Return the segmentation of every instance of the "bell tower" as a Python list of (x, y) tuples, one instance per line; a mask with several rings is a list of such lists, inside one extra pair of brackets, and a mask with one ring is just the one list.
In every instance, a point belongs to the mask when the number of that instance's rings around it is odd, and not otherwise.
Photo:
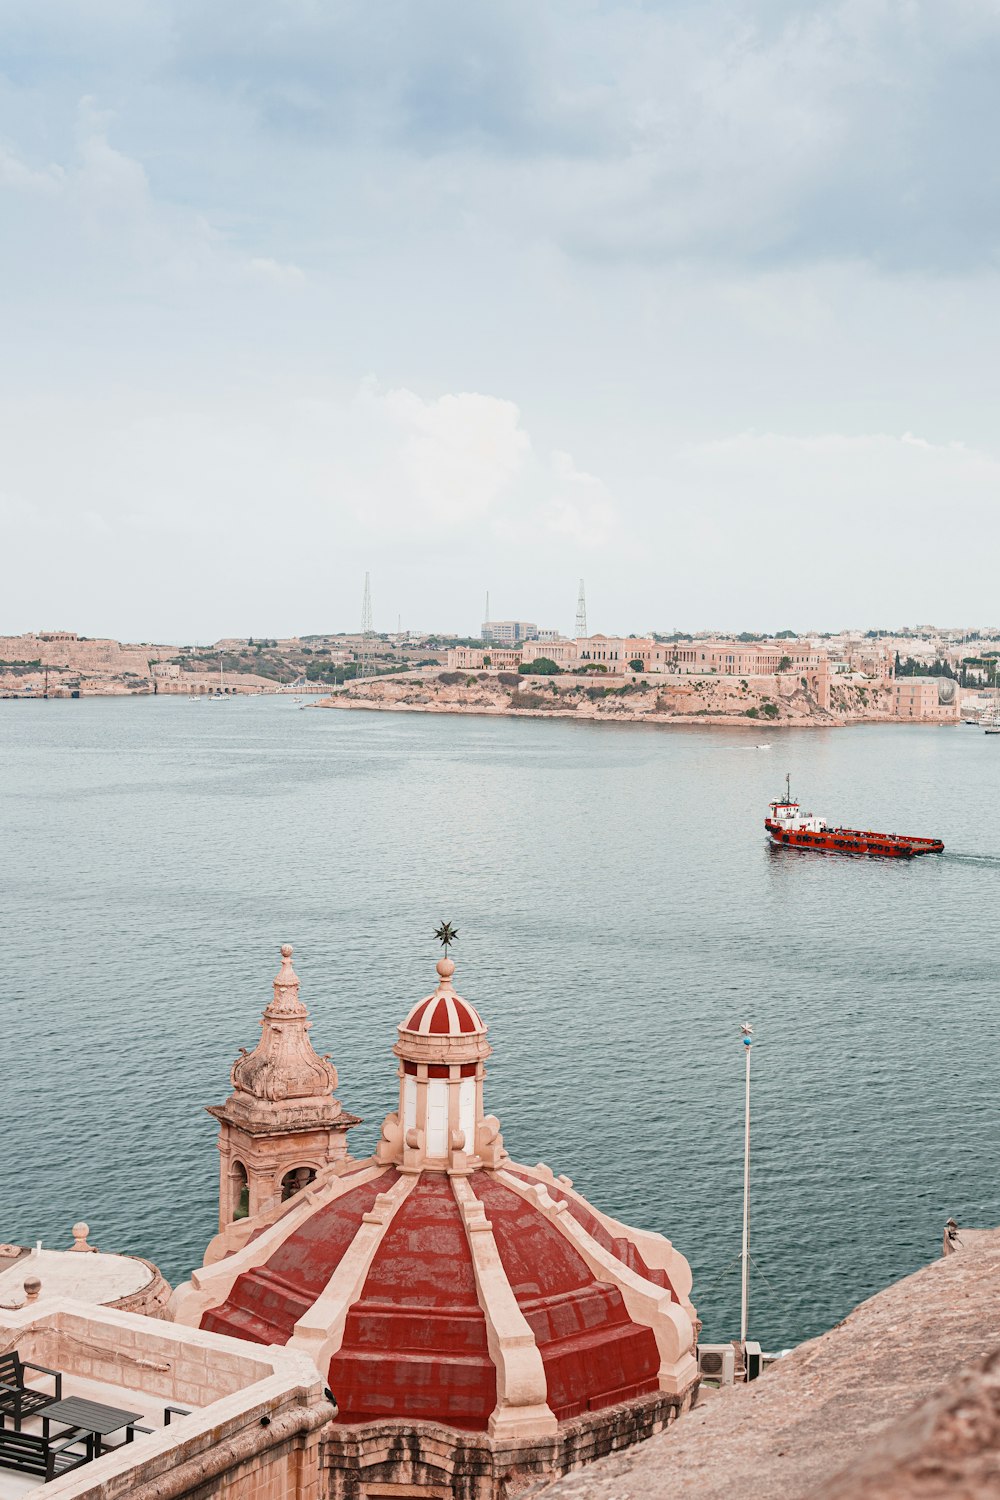
[(292, 966), (292, 946), (281, 946), (281, 969), (274, 981), (274, 995), (261, 1020), (262, 1035), (252, 1052), (243, 1047), (231, 1070), (232, 1093), (224, 1105), (207, 1107), (219, 1123), (220, 1179), (219, 1226), (221, 1232), (234, 1221), (265, 1215), (315, 1179), (325, 1168), (347, 1157), (346, 1131), (361, 1122), (333, 1096), (338, 1074), (327, 1056), (318, 1056), (308, 1036), (312, 1024), (299, 995), (299, 979)]

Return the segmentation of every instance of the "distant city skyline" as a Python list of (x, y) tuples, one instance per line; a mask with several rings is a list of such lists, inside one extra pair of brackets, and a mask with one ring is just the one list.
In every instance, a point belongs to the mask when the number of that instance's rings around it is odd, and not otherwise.
[(838, 629), (847, 622), (992, 615), (1000, 539), (997, 336), (1000, 313), (991, 145), (1000, 117), (1000, 13), (985, 4), (752, 3), (737, 12), (713, 0), (470, 6), (457, 0), (316, 7), (295, 0), (62, 4), (58, 10), (11, 0), (0, 94), (0, 435), (3, 629), (66, 627), (122, 639), (192, 640), (354, 628), (370, 569), (375, 625), (477, 631), (487, 588), (495, 612), (573, 631), (577, 578), (586, 577), (590, 629)]
[[(603, 636), (618, 638), (659, 636), (668, 637), (762, 640), (779, 638), (790, 633), (803, 638), (866, 636), (903, 640), (922, 636), (958, 644), (963, 641), (1000, 640), (1000, 623), (981, 622), (976, 625), (940, 625), (932, 623), (904, 623), (896, 625), (858, 623), (830, 631), (789, 626), (767, 632), (749, 625), (730, 631), (715, 627), (655, 626), (643, 631), (633, 624), (590, 628), (590, 637)], [(361, 621), (307, 631), (252, 631), (245, 633), (227, 632), (208, 638), (189, 636), (157, 637), (147, 634), (128, 637), (92, 630), (64, 630), (65, 622), (51, 630), (48, 626), (6, 627), (0, 618), (0, 640), (22, 636), (73, 635), (83, 641), (108, 639), (127, 644), (147, 644), (205, 651), (221, 643), (245, 642), (266, 645), (275, 641), (331, 638), (339, 636), (362, 638), (364, 632)], [(529, 636), (543, 646), (554, 628), (535, 621), (494, 619), (467, 630), (457, 626), (438, 628), (394, 624), (383, 626), (375, 618), (371, 628), (374, 636), (391, 638), (400, 634), (418, 639), (425, 636), (448, 640), (480, 641), (485, 623), (530, 627), (537, 633)], [(580, 633), (571, 628), (557, 633), (560, 639), (580, 638)], [(511, 644), (524, 639), (523, 635), (508, 632)]]

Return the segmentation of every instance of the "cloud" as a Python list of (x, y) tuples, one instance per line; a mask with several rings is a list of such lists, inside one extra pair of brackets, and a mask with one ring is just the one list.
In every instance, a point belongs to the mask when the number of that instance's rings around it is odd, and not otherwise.
[(29, 168), (14, 151), (0, 143), (0, 188), (7, 188), (21, 191), (50, 194), (59, 191), (64, 179), (63, 169), (51, 164), (40, 170)]
[[(124, 30), (118, 5), (101, 7), (89, 33), (64, 15), (68, 59), (59, 69), (51, 58), (50, 28), (25, 4), (18, 5), (21, 40), (41, 87), (64, 88), (67, 73), (106, 76), (116, 96), (115, 62), (142, 81), (115, 128), (130, 125), (156, 161), (155, 199), (181, 207), (197, 180), (203, 201), (185, 206), (211, 221), (220, 199), (232, 199), (230, 222), (252, 267), (296, 265), (279, 243), (286, 210), (307, 219), (317, 237), (352, 235), (364, 246), (453, 218), (558, 249), (579, 261), (662, 265), (699, 260), (752, 268), (845, 259), (933, 272), (996, 265), (1000, 225), (991, 143), (1000, 129), (1000, 13), (992, 0), (807, 0), (803, 4), (636, 3), (470, 6), (463, 0), (317, 6), (309, 0), (221, 0), (210, 8), (178, 0), (167, 23), (155, 4), (137, 9)], [(93, 195), (142, 197), (149, 187), (145, 150), (110, 145), (107, 119), (93, 105), (78, 164)], [(25, 167), (32, 154), (15, 149), (7, 173), (50, 179), (54, 170)], [(23, 89), (0, 115), (9, 132), (24, 121)]]
[(292, 263), (281, 263), (269, 257), (252, 257), (248, 263), (249, 271), (274, 283), (288, 286), (300, 284), (305, 278), (305, 274), (300, 267)]
[(398, 482), (403, 516), (420, 524), (462, 525), (482, 520), (501, 497), (508, 493), (523, 472), (532, 453), (532, 443), (520, 425), (520, 414), (513, 402), (475, 393), (448, 394), (428, 401), (407, 390), (390, 390), (382, 394), (370, 383), (364, 387), (356, 405), (365, 408), (368, 419), (388, 429), (383, 450), (387, 455), (392, 489)]
[[(1000, 546), (1000, 510), (993, 520), (996, 383), (989, 333), (1000, 311), (1000, 208), (989, 145), (1000, 124), (1000, 15), (995, 0), (756, 0), (599, 0), (472, 6), (463, 0), (236, 3), (10, 0), (11, 65), (0, 76), (0, 311), (7, 357), (0, 374), (5, 486), (32, 506), (14, 526), (20, 542), (48, 527), (46, 586), (113, 601), (125, 577), (150, 578), (178, 614), (210, 604), (227, 634), (237, 599), (271, 600), (272, 568), (286, 545), (329, 602), (326, 569), (418, 571), (441, 625), (455, 618), (457, 583), (475, 594), (464, 620), (478, 620), (486, 574), (507, 613), (538, 617), (556, 592), (571, 612), (578, 564), (609, 628), (742, 620), (767, 596), (778, 615), (821, 608), (836, 619), (842, 595), (865, 580), (841, 564), (861, 544), (893, 560), (875, 606), (898, 614), (952, 576), (925, 537), (978, 535), (985, 554)], [(955, 597), (992, 597), (993, 580), (976, 556)], [(774, 573), (774, 536), (793, 537), (798, 566)], [(132, 628), (142, 634), (149, 593), (136, 585)], [(111, 528), (101, 541), (85, 510)]]
[[(229, 535), (233, 526), (270, 535), (276, 516), (360, 544), (394, 536), (445, 549), (461, 538), (549, 532), (586, 546), (606, 537), (614, 507), (601, 481), (577, 469), (569, 454), (539, 451), (522, 424), (519, 408), (509, 400), (473, 392), (424, 397), (406, 388), (383, 389), (371, 377), (347, 400), (310, 396), (254, 408), (221, 406), (149, 410), (138, 400), (130, 412), (81, 404), (73, 415), (66, 412), (63, 444), (41, 456), (26, 429), (9, 444), (8, 471), (44, 513), (46, 495), (64, 490), (73, 474), (78, 516), (91, 526), (171, 531), (195, 544), (208, 534)], [(207, 514), (201, 496), (210, 490), (213, 504)]]
[(568, 452), (555, 451), (550, 458), (556, 489), (545, 511), (545, 525), (550, 532), (571, 542), (579, 548), (591, 550), (606, 546), (614, 537), (617, 519), (616, 510), (604, 485), (598, 478), (577, 468)]
[(327, 7), (291, 3), (279, 29), (270, 6), (229, 4), (180, 7), (171, 66), (188, 87), (219, 89), (250, 109), (264, 136), (295, 136), (313, 151), (368, 153), (397, 177), (434, 160), (473, 211), (552, 240), (573, 256), (657, 262), (705, 255), (724, 262), (764, 263), (862, 257), (881, 264), (930, 267), (995, 263), (1000, 201), (986, 185), (993, 180), (991, 144), (1000, 126), (1000, 13), (990, 0), (962, 0), (946, 8), (932, 0), (846, 0), (734, 8), (719, 3), (642, 6), (627, 0), (582, 8), (571, 0), (539, 6), (474, 7), (455, 0)]
[[(997, 538), (1000, 461), (995, 455), (958, 442), (937, 442), (909, 433), (795, 435), (745, 432), (719, 441), (681, 445), (664, 471), (664, 486), (672, 502), (658, 531), (662, 550), (684, 561), (675, 596), (680, 613), (700, 607), (702, 617), (726, 628), (750, 628), (761, 620), (767, 628), (780, 629), (779, 617), (799, 628), (832, 628), (839, 623), (870, 626), (928, 619), (959, 621), (972, 598), (979, 602), (973, 613), (991, 613), (988, 552)], [(758, 603), (747, 610), (748, 593), (756, 593)]]

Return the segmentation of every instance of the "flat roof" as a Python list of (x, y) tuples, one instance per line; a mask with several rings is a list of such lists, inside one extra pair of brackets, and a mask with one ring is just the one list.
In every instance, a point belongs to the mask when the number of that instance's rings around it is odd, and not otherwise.
[(135, 1257), (107, 1253), (48, 1250), (32, 1250), (0, 1272), (0, 1302), (9, 1305), (24, 1301), (23, 1286), (26, 1276), (35, 1275), (41, 1280), (43, 1296), (66, 1296), (82, 1302), (104, 1304), (114, 1302), (141, 1290), (153, 1280), (155, 1274), (151, 1267)]

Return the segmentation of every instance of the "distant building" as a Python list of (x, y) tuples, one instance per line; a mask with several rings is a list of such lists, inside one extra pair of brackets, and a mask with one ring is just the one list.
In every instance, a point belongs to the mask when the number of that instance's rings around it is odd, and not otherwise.
[(671, 648), (650, 638), (633, 637), (611, 637), (601, 634), (579, 638), (576, 643), (578, 659), (584, 665), (590, 662), (604, 664), (611, 670), (627, 670), (631, 661), (639, 661), (644, 672), (669, 670)]
[(813, 670), (828, 660), (828, 652), (796, 640), (779, 641), (741, 642), (735, 640), (713, 639), (682, 641), (664, 647), (668, 654), (669, 669), (685, 673), (713, 673), (736, 676), (773, 675), (780, 670), (794, 671)]
[[(523, 648), (484, 647), (462, 647), (450, 648), (447, 653), (447, 666), (449, 670), (461, 670), (478, 671), (486, 669), (512, 671), (517, 671), (523, 659)], [(527, 653), (533, 658), (536, 652)]]
[(538, 642), (533, 642), (521, 648), (521, 659), (525, 664), (529, 664), (539, 657), (544, 657), (555, 662), (566, 670), (573, 670), (579, 663), (578, 644), (575, 640), (566, 640), (555, 638), (546, 640), (540, 636)]
[(912, 720), (937, 721), (957, 721), (961, 714), (961, 697), (956, 680), (946, 677), (914, 677), (895, 678), (892, 683), (896, 716)]
[(887, 681), (894, 676), (895, 651), (882, 645), (871, 642), (865, 642), (850, 650), (846, 657), (851, 671), (859, 671), (872, 678)]
[(481, 627), (483, 643), (511, 647), (523, 642), (538, 638), (538, 626), (533, 623), (519, 620), (485, 621)]

